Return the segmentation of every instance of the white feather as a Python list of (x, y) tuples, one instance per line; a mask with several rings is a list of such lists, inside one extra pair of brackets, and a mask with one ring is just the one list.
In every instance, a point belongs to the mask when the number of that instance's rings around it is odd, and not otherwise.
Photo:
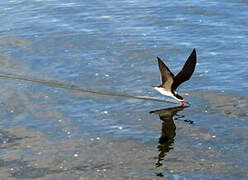
[(166, 96), (167, 96), (171, 97), (177, 100), (178, 101), (183, 101), (181, 100), (174, 96), (174, 95), (171, 91), (167, 91), (163, 88), (159, 87), (155, 87), (153, 88), (162, 94)]

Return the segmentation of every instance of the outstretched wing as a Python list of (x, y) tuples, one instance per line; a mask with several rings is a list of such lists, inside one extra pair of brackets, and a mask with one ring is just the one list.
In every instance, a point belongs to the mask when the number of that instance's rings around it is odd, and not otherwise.
[(188, 58), (181, 71), (176, 75), (174, 79), (174, 83), (172, 85), (172, 89), (175, 90), (176, 90), (179, 85), (186, 81), (190, 79), (195, 69), (197, 59), (196, 54), (196, 50), (194, 49), (191, 54)]
[(174, 81), (174, 75), (169, 69), (163, 62), (159, 57), (157, 57), (158, 61), (158, 63), (161, 75), (161, 79), (162, 83), (161, 86), (167, 90), (171, 90), (172, 85)]

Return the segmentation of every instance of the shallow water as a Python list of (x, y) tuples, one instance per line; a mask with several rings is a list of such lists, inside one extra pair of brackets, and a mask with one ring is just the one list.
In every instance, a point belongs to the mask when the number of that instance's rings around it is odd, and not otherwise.
[[(130, 1), (61, 1), (55, 0), (39, 1), (12, 0), (1, 3), (0, 52), (0, 94), (0, 147), (1, 151), (0, 164), (0, 179), (152, 179), (247, 179), (248, 173), (248, 130), (248, 95), (246, 90), (248, 86), (248, 77), (247, 73), (248, 61), (246, 56), (248, 47), (248, 2), (244, 0), (237, 1), (225, 0), (220, 2), (214, 1), (148, 1), (144, 0)], [(156, 56), (161, 57), (174, 73), (178, 72), (194, 47), (197, 51), (198, 61), (195, 72), (190, 81), (180, 86), (179, 91), (192, 106), (182, 109), (176, 104), (167, 103), (168, 99), (163, 97), (153, 90), (151, 86), (160, 84)]]

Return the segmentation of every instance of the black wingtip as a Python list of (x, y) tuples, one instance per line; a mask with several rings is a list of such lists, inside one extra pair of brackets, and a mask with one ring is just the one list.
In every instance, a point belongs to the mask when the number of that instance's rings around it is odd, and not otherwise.
[(161, 58), (157, 57), (158, 63), (159, 64), (164, 64), (164, 63)]
[(194, 48), (188, 59), (191, 59), (196, 61), (197, 57), (196, 53), (196, 49)]
[(196, 56), (196, 49), (194, 48), (191, 54), (192, 55)]
[(161, 62), (161, 60), (158, 56), (157, 58), (158, 64), (162, 63)]

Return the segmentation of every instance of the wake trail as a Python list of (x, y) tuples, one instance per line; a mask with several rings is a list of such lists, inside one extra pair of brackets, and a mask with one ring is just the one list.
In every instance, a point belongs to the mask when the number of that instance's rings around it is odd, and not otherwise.
[(122, 92), (117, 92), (106, 90), (101, 90), (86, 88), (76, 85), (72, 83), (59, 81), (55, 80), (48, 80), (37, 78), (22, 75), (18, 75), (4, 72), (0, 72), (0, 78), (6, 78), (16, 80), (26, 81), (29, 82), (36, 83), (44, 85), (51, 87), (55, 87), (60, 88), (74, 90), (82, 92), (92, 93), (95, 94), (109, 96), (114, 96), (128, 98), (133, 99), (144, 100), (162, 102), (167, 103), (178, 104), (178, 103), (171, 101), (166, 100), (157, 98), (156, 97), (142, 96), (136, 96), (128, 94), (120, 93)]

